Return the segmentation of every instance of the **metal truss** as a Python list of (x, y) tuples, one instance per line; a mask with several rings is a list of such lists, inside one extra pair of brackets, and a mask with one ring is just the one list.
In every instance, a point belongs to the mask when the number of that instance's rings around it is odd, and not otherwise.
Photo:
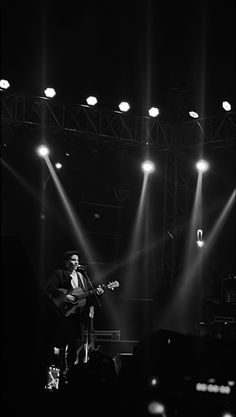
[(235, 144), (236, 138), (236, 113), (232, 112), (224, 112), (222, 114), (204, 118), (194, 119), (190, 121), (179, 123), (174, 126), (174, 135), (173, 150), (187, 151), (192, 148), (197, 147), (202, 144), (206, 147), (209, 146), (216, 148), (222, 148)]
[(2, 118), (2, 130), (10, 127), (45, 128), (68, 135), (85, 135), (97, 138), (106, 143), (112, 143), (113, 145), (130, 146), (137, 146), (147, 143), (160, 151), (176, 151), (187, 150), (202, 143), (209, 145), (219, 146), (223, 147), (232, 144), (235, 140), (236, 113), (231, 112), (195, 120), (191, 120), (175, 123), (162, 123), (159, 118), (143, 117), (139, 117), (117, 111), (97, 109), (86, 105), (79, 104), (59, 103), (53, 100), (42, 97), (22, 95), (13, 95), (1, 94)]
[(103, 142), (129, 146), (136, 146), (141, 143), (152, 142), (155, 136), (155, 143), (162, 151), (170, 148), (168, 127), (163, 126), (154, 119), (147, 117), (132, 117), (117, 111), (103, 110), (80, 104), (70, 104), (58, 103), (43, 97), (35, 97), (23, 95), (1, 95), (2, 115), (2, 128), (17, 126), (32, 127), (37, 128), (46, 127), (51, 129), (55, 132), (61, 132), (67, 135), (85, 135), (100, 138)]

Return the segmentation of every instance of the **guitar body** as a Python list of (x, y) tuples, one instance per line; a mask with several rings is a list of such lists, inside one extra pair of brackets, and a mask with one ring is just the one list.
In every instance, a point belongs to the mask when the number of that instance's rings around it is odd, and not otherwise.
[(67, 316), (76, 312), (78, 308), (80, 308), (84, 307), (86, 303), (86, 299), (89, 294), (90, 293), (86, 293), (82, 288), (78, 287), (75, 287), (70, 294), (74, 296), (75, 297), (75, 301), (67, 301), (66, 299), (65, 306), (65, 316)]
[[(59, 288), (58, 291), (59, 291), (57, 297), (54, 298), (54, 301), (57, 306), (61, 311), (65, 317), (66, 317), (76, 312), (78, 308), (81, 308), (85, 306), (86, 302), (87, 293), (83, 291), (83, 289), (79, 287), (75, 288), (71, 291), (65, 290), (67, 289)], [(75, 300), (73, 301), (66, 299), (67, 294), (69, 294), (75, 297)]]
[[(56, 297), (52, 297), (54, 302), (63, 314), (66, 318), (67, 317), (71, 314), (75, 313), (78, 309), (83, 308), (86, 304), (86, 298), (96, 292), (96, 289), (91, 290), (86, 292), (80, 287), (76, 287), (71, 291), (61, 288), (58, 289), (58, 294)], [(107, 288), (113, 290), (120, 285), (119, 284), (116, 280), (115, 282), (112, 282), (107, 285), (102, 285), (103, 288)], [(72, 295), (74, 297), (74, 301), (66, 299), (66, 297), (68, 294)]]

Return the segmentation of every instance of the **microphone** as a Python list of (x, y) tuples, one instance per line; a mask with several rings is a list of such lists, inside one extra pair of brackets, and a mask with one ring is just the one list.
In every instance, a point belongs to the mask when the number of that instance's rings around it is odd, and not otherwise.
[(86, 270), (87, 269), (86, 266), (79, 264), (76, 266), (76, 269)]

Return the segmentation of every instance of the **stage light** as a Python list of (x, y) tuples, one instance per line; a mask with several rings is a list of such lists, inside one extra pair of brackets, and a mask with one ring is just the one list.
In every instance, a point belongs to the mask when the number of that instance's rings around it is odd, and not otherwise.
[(58, 161), (55, 165), (56, 169), (61, 169), (62, 168), (62, 164), (59, 162)]
[(10, 82), (9, 84), (8, 80), (2, 79), (0, 81), (0, 90), (7, 90), (10, 86)]
[(40, 145), (37, 149), (37, 154), (38, 152), (39, 156), (42, 156), (43, 157), (49, 154), (49, 150), (47, 146), (43, 145)]
[(198, 247), (203, 247), (204, 245), (203, 237), (203, 233), (202, 229), (198, 229), (197, 232), (197, 239), (196, 243)]
[(127, 112), (130, 108), (130, 106), (128, 102), (121, 102), (119, 105), (119, 107), (120, 111), (125, 112)]
[(197, 238), (198, 240), (202, 240), (203, 236), (203, 232), (202, 229), (198, 229), (197, 232)]
[(148, 112), (149, 114), (149, 116), (153, 117), (157, 117), (159, 114), (159, 109), (155, 107), (151, 107)]
[(231, 390), (229, 386), (224, 385), (214, 384), (202, 382), (197, 382), (195, 387), (196, 391), (201, 392), (206, 392), (210, 393), (215, 394), (229, 395), (231, 392)]
[(198, 240), (197, 239), (197, 243), (196, 241), (198, 247), (200, 248), (204, 246), (204, 241)]
[(231, 104), (227, 101), (223, 101), (222, 104), (223, 109), (226, 111), (231, 111)]
[(149, 161), (146, 161), (142, 163), (142, 168), (145, 173), (151, 173), (155, 170), (155, 166), (154, 166), (153, 162)]
[(152, 387), (158, 387), (160, 383), (160, 382), (159, 378), (155, 376), (153, 376), (148, 379), (148, 384)]
[(88, 105), (92, 106), (96, 105), (98, 101), (97, 102), (97, 98), (93, 96), (88, 96), (90, 97), (87, 97), (86, 101)]
[(44, 92), (45, 96), (49, 98), (53, 98), (56, 94), (55, 90), (56, 89), (52, 88), (49, 87), (45, 89)]
[(193, 111), (189, 111), (189, 115), (193, 118), (198, 118), (199, 116), (197, 112)]
[(196, 167), (199, 172), (205, 172), (209, 169), (209, 165), (208, 162), (202, 159), (200, 160), (196, 163)]
[(163, 416), (165, 412), (165, 408), (163, 404), (157, 401), (153, 401), (148, 404), (148, 410), (150, 414), (158, 415), (162, 415)]

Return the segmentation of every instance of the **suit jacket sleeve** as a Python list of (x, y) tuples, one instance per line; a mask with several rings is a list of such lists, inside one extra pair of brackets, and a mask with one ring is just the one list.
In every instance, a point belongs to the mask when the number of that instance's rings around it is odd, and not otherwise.
[(69, 275), (67, 272), (60, 269), (56, 269), (52, 274), (50, 278), (47, 283), (46, 288), (47, 291), (50, 296), (55, 298), (56, 297), (60, 294), (60, 289), (63, 289), (68, 291), (68, 292), (72, 289), (71, 282)]

